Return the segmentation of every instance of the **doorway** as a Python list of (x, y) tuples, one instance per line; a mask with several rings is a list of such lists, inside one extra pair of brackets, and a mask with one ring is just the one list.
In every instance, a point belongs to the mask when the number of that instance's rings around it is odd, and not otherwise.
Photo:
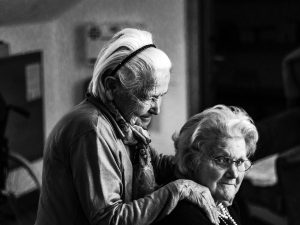
[[(300, 17), (298, 12), (300, 8), (300, 3), (294, 0), (278, 0), (274, 1), (266, 0), (261, 1), (251, 0), (203, 0), (195, 4), (188, 14), (197, 14), (196, 21), (187, 20), (193, 25), (193, 32), (198, 27), (196, 40), (189, 38), (189, 64), (190, 90), (190, 103), (189, 114), (191, 115), (216, 104), (236, 105), (245, 109), (255, 120), (259, 120), (284, 110), (286, 106), (282, 80), (282, 61), (287, 54), (296, 48), (300, 40)], [(198, 58), (194, 57), (195, 45), (198, 46)], [(191, 37), (192, 30), (188, 28), (188, 33)], [(196, 92), (199, 96), (195, 97)]]

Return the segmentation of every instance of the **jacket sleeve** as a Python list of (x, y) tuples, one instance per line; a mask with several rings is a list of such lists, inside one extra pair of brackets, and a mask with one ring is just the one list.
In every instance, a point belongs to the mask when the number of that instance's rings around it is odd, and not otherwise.
[(163, 217), (174, 209), (180, 197), (179, 191), (174, 183), (170, 183), (162, 187), (151, 194), (142, 198), (133, 201), (125, 202), (123, 197), (124, 191), (124, 178), (122, 174), (123, 167), (121, 161), (115, 151), (110, 148), (111, 143), (107, 143), (108, 140), (98, 135), (94, 132), (88, 132), (71, 145), (70, 164), (74, 183), (80, 203), (85, 214), (90, 223), (94, 225), (109, 224), (114, 224), (131, 225), (135, 224), (144, 225), (152, 223), (155, 220)]

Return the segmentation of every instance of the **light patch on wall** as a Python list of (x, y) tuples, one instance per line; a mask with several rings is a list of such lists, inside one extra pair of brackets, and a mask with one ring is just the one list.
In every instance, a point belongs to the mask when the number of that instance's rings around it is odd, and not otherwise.
[(108, 40), (110, 40), (115, 33), (127, 27), (129, 27), (141, 29), (145, 30), (146, 29), (146, 25), (144, 23), (140, 22), (127, 21), (123, 22), (119, 21), (120, 22), (99, 23), (101, 24), (90, 22), (84, 25), (84, 44), (85, 48), (84, 50), (86, 57), (85, 57), (87, 61), (89, 66), (93, 66), (100, 50)]
[(30, 64), (26, 66), (25, 70), (26, 90), (26, 98), (28, 102), (41, 98), (41, 89), (40, 70), (40, 65), (36, 63), (34, 64)]
[[(37, 186), (33, 179), (29, 174), (27, 170), (23, 167), (19, 167), (10, 171), (6, 180), (6, 188), (5, 190), (9, 193), (13, 194), (15, 197), (19, 197), (25, 194), (37, 189)], [(40, 159), (30, 164), (31, 168), (35, 174), (41, 185), (42, 179), (42, 169), (43, 163), (42, 159)]]

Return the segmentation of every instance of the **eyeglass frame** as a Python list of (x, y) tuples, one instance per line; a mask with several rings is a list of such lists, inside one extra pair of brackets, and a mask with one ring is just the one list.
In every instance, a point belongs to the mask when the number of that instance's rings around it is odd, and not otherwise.
[[(226, 156), (215, 156), (217, 157), (212, 156), (208, 156), (210, 160), (211, 159), (214, 162), (216, 166), (220, 167), (222, 169), (227, 169), (234, 163), (236, 167), (239, 172), (245, 172), (249, 170), (252, 166), (252, 162), (248, 159), (244, 160), (245, 159), (240, 159), (234, 160), (230, 157)], [(241, 171), (240, 167), (244, 164), (245, 165), (245, 162), (249, 162), (250, 164), (250, 165), (247, 169), (242, 169)], [(218, 158), (219, 160), (220, 158), (225, 159), (229, 159), (229, 161), (224, 163), (222, 166), (220, 162), (217, 162)], [(238, 165), (238, 162), (241, 161), (240, 165)], [(245, 166), (243, 167), (245, 168)]]
[[(128, 94), (134, 98), (137, 102), (147, 105), (151, 107), (154, 107), (152, 106), (158, 104), (158, 100), (159, 102), (162, 98), (167, 92), (156, 96), (152, 96), (145, 99), (141, 99), (141, 98), (135, 95), (135, 94), (128, 90), (126, 90), (127, 94)], [(121, 84), (119, 77), (113, 77), (117, 79), (120, 84)]]
[(142, 100), (134, 94), (132, 93), (128, 93), (132, 96), (139, 102), (143, 104), (148, 105), (151, 107), (156, 104), (158, 104), (158, 101), (161, 100), (162, 96), (163, 97), (162, 95), (149, 97), (149, 98)]

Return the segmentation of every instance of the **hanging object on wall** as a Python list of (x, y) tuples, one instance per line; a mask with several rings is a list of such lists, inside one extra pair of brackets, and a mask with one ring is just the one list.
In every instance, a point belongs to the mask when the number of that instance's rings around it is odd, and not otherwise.
[(40, 64), (38, 63), (32, 63), (34, 64), (30, 64), (26, 65), (25, 69), (25, 73), (26, 91), (26, 99), (28, 102), (33, 101), (37, 99), (41, 98), (42, 93), (41, 92), (41, 80), (40, 75), (41, 77), (41, 71)]
[(100, 50), (107, 41), (117, 32), (124, 28), (129, 27), (143, 29), (145, 29), (145, 25), (143, 23), (135, 22), (116, 22), (104, 23), (100, 24), (89, 22), (91, 23), (87, 23), (84, 27), (84, 40), (85, 50), (84, 48), (85, 56), (85, 61), (86, 59), (89, 66), (93, 66), (96, 60), (98, 54)]

